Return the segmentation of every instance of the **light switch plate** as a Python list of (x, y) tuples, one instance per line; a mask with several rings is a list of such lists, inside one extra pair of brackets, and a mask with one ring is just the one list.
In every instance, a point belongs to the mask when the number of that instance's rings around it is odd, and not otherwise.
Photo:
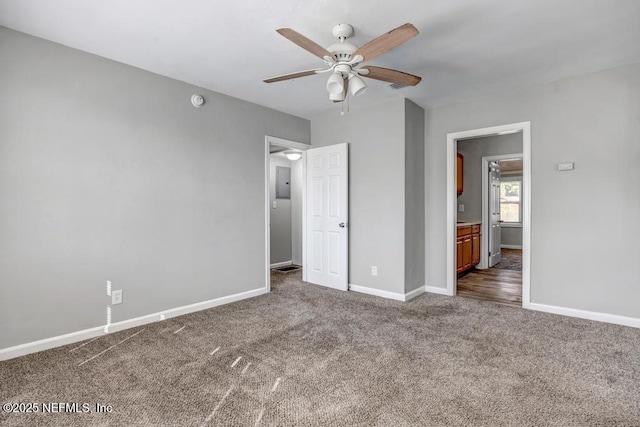
[(574, 170), (574, 163), (572, 162), (564, 162), (562, 163), (558, 163), (558, 171), (569, 171)]
[(112, 293), (112, 305), (122, 304), (123, 300), (123, 290), (113, 290)]
[(459, 204), (458, 207), (458, 211), (460, 212), (464, 212), (464, 204)]

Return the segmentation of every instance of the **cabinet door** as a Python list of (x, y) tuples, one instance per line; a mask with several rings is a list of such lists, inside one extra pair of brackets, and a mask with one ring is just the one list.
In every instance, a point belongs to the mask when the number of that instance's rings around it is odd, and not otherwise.
[(472, 257), (472, 243), (471, 234), (463, 238), (462, 248), (463, 256), (463, 270), (467, 270), (467, 269), (471, 268), (472, 264), (471, 265)]
[(476, 233), (472, 234), (472, 264), (473, 266), (477, 265), (480, 261), (480, 235), (479, 233)]
[(464, 237), (459, 237), (461, 238), (457, 238), (456, 245), (456, 272), (459, 273), (463, 271), (464, 270), (463, 263), (463, 243)]

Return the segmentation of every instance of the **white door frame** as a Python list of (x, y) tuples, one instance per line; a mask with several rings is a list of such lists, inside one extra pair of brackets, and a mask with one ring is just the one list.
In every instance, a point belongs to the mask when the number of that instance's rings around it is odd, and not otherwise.
[(456, 294), (456, 225), (457, 219), (456, 164), (457, 142), (459, 140), (490, 136), (495, 136), (509, 133), (522, 132), (523, 138), (523, 198), (522, 202), (523, 216), (523, 223), (522, 286), (522, 308), (530, 308), (530, 259), (531, 220), (531, 121), (522, 122), (452, 133), (447, 133), (447, 240), (446, 244), (447, 250), (447, 283), (446, 294), (452, 296)]
[(311, 145), (267, 135), (265, 137), (265, 265), (266, 269), (265, 274), (265, 289), (270, 293), (270, 271), (271, 267), (270, 258), (270, 160), (270, 145), (274, 145), (284, 147), (296, 149), (303, 151), (301, 159), (296, 161), (302, 162), (302, 238), (302, 260), (303, 276), (302, 280), (306, 282), (306, 185), (306, 155), (305, 151), (311, 147)]
[[(523, 158), (523, 153), (515, 153), (513, 154), (486, 156), (482, 157), (482, 214), (481, 235), (487, 236), (485, 243), (488, 243), (489, 224), (488, 205), (488, 190), (489, 184), (488, 180), (489, 164), (492, 161), (498, 161), (502, 160)], [(488, 244), (481, 244), (481, 259), (478, 268), (481, 269), (487, 269), (489, 264)], [(523, 190), (521, 194), (525, 194)]]

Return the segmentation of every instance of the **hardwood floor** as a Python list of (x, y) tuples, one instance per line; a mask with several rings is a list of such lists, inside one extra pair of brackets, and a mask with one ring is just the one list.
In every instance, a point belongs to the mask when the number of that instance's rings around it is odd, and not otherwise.
[[(495, 267), (490, 269), (480, 270), (473, 270), (457, 280), (457, 295), (469, 298), (500, 303), (515, 306), (522, 306), (522, 271)], [(510, 250), (509, 257), (521, 257), (521, 251)]]

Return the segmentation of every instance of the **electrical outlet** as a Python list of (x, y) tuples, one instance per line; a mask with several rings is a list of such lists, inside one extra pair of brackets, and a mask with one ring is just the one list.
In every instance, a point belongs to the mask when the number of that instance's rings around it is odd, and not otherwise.
[(112, 305), (122, 304), (123, 300), (123, 290), (113, 290), (112, 293)]
[(574, 163), (572, 162), (566, 162), (564, 163), (558, 163), (557, 167), (558, 169), (558, 171), (569, 171), (574, 170)]
[(458, 207), (458, 211), (460, 212), (464, 212), (465, 209), (464, 204), (459, 204)]
[(378, 273), (377, 266), (371, 266), (371, 275), (373, 276), (377, 276)]

